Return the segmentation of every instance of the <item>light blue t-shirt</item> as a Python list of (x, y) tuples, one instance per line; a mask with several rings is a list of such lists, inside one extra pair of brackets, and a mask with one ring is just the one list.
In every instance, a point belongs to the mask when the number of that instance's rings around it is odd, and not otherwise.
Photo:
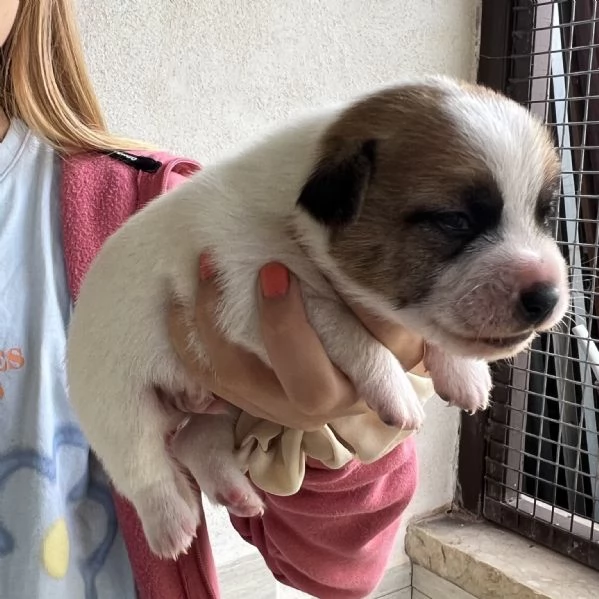
[(118, 529), (115, 511), (106, 478), (78, 427), (67, 397), (64, 362), (67, 328), (71, 307), (62, 248), (59, 197), (60, 162), (53, 150), (30, 133), (20, 121), (13, 121), (6, 137), (0, 143), (0, 599), (134, 599), (135, 593), (130, 564)]

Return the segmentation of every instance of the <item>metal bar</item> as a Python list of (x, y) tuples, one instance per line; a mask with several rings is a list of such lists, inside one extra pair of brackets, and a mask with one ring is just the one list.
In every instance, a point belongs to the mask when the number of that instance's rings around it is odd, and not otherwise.
[[(550, 125), (558, 146), (562, 163), (562, 188), (560, 212), (555, 221), (558, 242), (569, 262), (573, 308), (566, 324), (535, 341), (530, 351), (515, 358), (513, 365), (495, 367), (493, 401), (486, 427), (483, 516), (594, 567), (599, 569), (599, 440), (597, 425), (599, 418), (598, 339), (591, 338), (599, 328), (599, 272), (597, 265), (599, 254), (599, 174), (595, 157), (599, 150), (597, 143), (597, 60), (596, 24), (599, 20), (597, 5), (575, 0), (483, 0), (483, 8), (495, 2), (494, 12), (508, 14), (510, 29), (502, 40), (496, 29), (493, 48), (485, 44), (485, 31), (495, 24), (483, 26), (481, 59), (495, 88), (517, 100)], [(460, 447), (460, 464), (464, 452), (478, 445), (469, 442)]]
[[(599, 540), (597, 532), (599, 503), (599, 441), (597, 433), (599, 402), (595, 340), (584, 334), (583, 327), (594, 336), (599, 328), (599, 269), (599, 200), (598, 191), (599, 171), (595, 158), (599, 150), (596, 133), (599, 122), (595, 108), (599, 95), (595, 86), (596, 66), (592, 53), (599, 49), (595, 35), (598, 7), (575, 0), (483, 0), (480, 80), (523, 104), (549, 124), (558, 146), (562, 163), (562, 193), (560, 197), (560, 213), (554, 221), (559, 245), (569, 261), (573, 308), (568, 323), (536, 340), (529, 352), (516, 357), (513, 363), (494, 367), (493, 403), (488, 418), (462, 419), (468, 430), (461, 436), (458, 491), (463, 490), (462, 482), (474, 471), (473, 481), (479, 480), (479, 459), (471, 451), (485, 450), (482, 512), (484, 516), (599, 569)], [(480, 494), (469, 493), (476, 512), (480, 505)], [(475, 437), (485, 431), (485, 443)], [(498, 14), (504, 17), (498, 28)]]

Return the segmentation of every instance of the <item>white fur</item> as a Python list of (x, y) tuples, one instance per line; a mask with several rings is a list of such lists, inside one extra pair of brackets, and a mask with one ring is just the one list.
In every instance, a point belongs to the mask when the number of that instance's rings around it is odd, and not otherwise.
[[(156, 385), (170, 393), (194, 395), (201, 401), (205, 394), (187, 379), (170, 345), (165, 323), (165, 303), (173, 293), (189, 308), (193, 305), (198, 256), (208, 249), (215, 262), (223, 295), (218, 321), (227, 337), (269, 362), (258, 330), (256, 285), (259, 268), (274, 259), (287, 265), (301, 280), (306, 309), (332, 361), (348, 375), (360, 393), (385, 422), (417, 430), (425, 417), (419, 400), (395, 357), (367, 333), (339, 296), (354, 298), (380, 315), (410, 325), (415, 322), (441, 342), (429, 321), (412, 312), (395, 313), (369, 291), (359, 287), (339, 270), (327, 253), (326, 231), (295, 207), (298, 196), (316, 161), (319, 140), (339, 114), (339, 107), (301, 119), (296, 125), (277, 131), (255, 146), (207, 168), (180, 187), (157, 200), (135, 216), (107, 241), (85, 279), (71, 324), (68, 351), (68, 370), (71, 398), (88, 439), (105, 466), (118, 491), (134, 503), (153, 551), (164, 556), (176, 556), (189, 546), (198, 523), (198, 504), (188, 480), (177, 468), (166, 447), (165, 438), (183, 419), (183, 415), (166, 409), (153, 391)], [(232, 451), (234, 415), (194, 415), (174, 441), (173, 451), (211, 499), (224, 504), (233, 512), (244, 516), (261, 513), (262, 502), (235, 462)], [(451, 392), (458, 387), (457, 403), (468, 410), (486, 406), (491, 381), (486, 363), (447, 357), (437, 347), (428, 359), (435, 383)], [(512, 165), (494, 165), (502, 182)], [(209, 360), (196, 340), (190, 340), (197, 348), (199, 360)], [(299, 230), (309, 257), (290, 229)], [(482, 114), (472, 118), (486, 125), (493, 119)], [(437, 83), (452, 91), (453, 83)]]
[[(202, 394), (188, 381), (169, 344), (165, 321), (165, 302), (171, 292), (187, 306), (193, 304), (198, 255), (208, 249), (216, 264), (224, 297), (218, 319), (227, 337), (268, 361), (258, 330), (256, 284), (259, 267), (273, 259), (286, 264), (303, 282), (304, 300), (312, 321), (333, 361), (355, 381), (362, 394), (388, 422), (418, 429), (423, 419), (423, 410), (395, 357), (368, 335), (352, 313), (340, 303), (334, 291), (288, 232), (296, 216), (295, 201), (315, 162), (318, 140), (337, 113), (329, 112), (305, 119), (296, 126), (279, 131), (248, 151), (208, 168), (134, 217), (107, 242), (87, 274), (70, 327), (68, 365), (71, 398), (90, 443), (106, 467), (117, 489), (136, 505), (152, 548), (161, 555), (176, 555), (190, 544), (198, 516), (187, 481), (176, 469), (163, 440), (177, 422), (177, 417), (162, 408), (153, 390), (156, 385), (173, 393)], [(236, 470), (219, 468), (224, 452), (214, 452), (214, 441), (229, 439), (229, 451), (233, 450), (232, 437), (222, 425), (226, 417), (195, 416), (187, 430), (202, 429), (205, 435), (182, 435), (176, 444), (179, 459), (193, 470), (203, 491), (213, 500), (224, 501), (231, 510), (253, 516), (261, 505), (249, 483), (245, 492), (245, 509), (225, 499), (241, 480)], [(201, 456), (207, 467), (201, 472), (195, 464)], [(216, 426), (206, 428), (200, 420), (210, 418)], [(338, 343), (341, 330), (345, 341)]]

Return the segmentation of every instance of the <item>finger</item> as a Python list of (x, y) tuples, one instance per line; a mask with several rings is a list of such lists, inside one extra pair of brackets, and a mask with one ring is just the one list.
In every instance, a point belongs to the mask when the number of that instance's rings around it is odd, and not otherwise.
[[(333, 418), (361, 412), (365, 408), (354, 402), (354, 391), (342, 374), (332, 367), (318, 339), (313, 334), (323, 355), (322, 361), (329, 366), (337, 380), (328, 385), (322, 383), (322, 376), (316, 375), (316, 379), (321, 381), (314, 389), (308, 388), (305, 394), (316, 407), (313, 414), (302, 405), (302, 392), (295, 393), (294, 397), (300, 398), (295, 406), (289, 401), (282, 386), (274, 372), (263, 364), (256, 356), (226, 341), (214, 325), (214, 315), (220, 301), (220, 292), (215, 282), (206, 276), (207, 271), (212, 275), (204, 262), (199, 283), (198, 300), (194, 310), (194, 319), (190, 321), (188, 310), (176, 302), (171, 303), (168, 313), (168, 327), (175, 350), (180, 356), (187, 370), (212, 392), (254, 416), (276, 422), (291, 428), (307, 430), (316, 430)], [(212, 368), (197, 360), (195, 353), (188, 343), (197, 335), (200, 339), (211, 358)], [(307, 381), (315, 377), (299, 375), (294, 389), (304, 389)], [(349, 399), (345, 403), (337, 401), (340, 396)], [(312, 332), (304, 314), (305, 326)], [(292, 321), (291, 325), (294, 332), (297, 327)], [(340, 380), (343, 391), (338, 391)], [(245, 397), (252, 397), (254, 401), (248, 401)], [(303, 312), (303, 305), (300, 298), (300, 307)], [(308, 375), (313, 374), (307, 366)]]
[[(211, 368), (202, 364), (197, 360), (190, 359), (190, 352), (186, 341), (193, 332), (182, 305), (173, 301), (168, 305), (167, 324), (173, 346), (188, 373), (196, 378), (215, 395), (228, 401), (254, 417), (278, 423), (289, 428), (300, 428), (306, 430), (316, 430), (325, 424), (324, 420), (313, 419), (298, 411), (285, 397), (282, 387), (279, 388), (279, 396), (266, 401), (266, 408), (245, 399), (242, 395), (238, 395), (231, 387), (224, 385)], [(189, 411), (193, 413), (193, 404), (189, 404)], [(280, 405), (283, 403), (280, 398), (284, 398), (285, 406)]]
[(267, 412), (239, 398), (230, 385), (223, 384), (211, 366), (192, 358), (189, 346), (187, 341), (194, 332), (193, 325), (189, 323), (185, 310), (181, 304), (172, 301), (168, 307), (167, 322), (171, 342), (186, 371), (197, 380), (212, 393), (227, 400), (257, 417), (272, 416)]
[(345, 398), (348, 406), (355, 400), (355, 394), (351, 385), (347, 379), (331, 362), (315, 331), (308, 322), (304, 307), (298, 282), (283, 265), (275, 263), (264, 266), (260, 273), (260, 296), (259, 306), (261, 326), (264, 343), (274, 370), (289, 399), (308, 414), (327, 410), (331, 403), (335, 405)]
[(222, 380), (228, 379), (229, 393), (233, 392), (237, 393), (247, 389), (255, 390), (259, 389), (264, 401), (270, 399), (280, 398), (284, 393), (282, 387), (273, 371), (269, 368), (254, 354), (227, 340), (215, 323), (221, 298), (220, 290), (214, 278), (206, 278), (207, 269), (203, 266), (201, 257), (200, 274), (194, 317), (194, 324), (197, 330), (197, 334), (211, 362), (212, 370), (219, 374)]
[[(214, 394), (225, 399), (253, 416), (279, 423), (286, 427), (310, 430), (319, 428), (325, 424), (324, 420), (310, 418), (292, 406), (274, 373), (253, 355), (225, 341), (213, 325), (214, 312), (221, 298), (217, 285), (206, 277), (208, 271), (204, 262), (199, 284), (198, 301), (195, 310), (195, 319), (192, 325), (189, 320), (188, 313), (180, 303), (171, 302), (167, 315), (169, 331), (173, 345), (188, 371), (198, 378), (202, 384)], [(224, 376), (218, 377), (212, 368), (205, 365), (192, 357), (187, 340), (196, 333), (199, 328), (201, 340), (210, 355), (217, 356), (213, 362), (220, 363), (220, 356), (228, 356)], [(259, 395), (259, 405), (244, 397)], [(237, 385), (229, 383), (243, 380), (242, 388), (236, 389)], [(227, 371), (234, 362), (234, 372), (227, 376)]]

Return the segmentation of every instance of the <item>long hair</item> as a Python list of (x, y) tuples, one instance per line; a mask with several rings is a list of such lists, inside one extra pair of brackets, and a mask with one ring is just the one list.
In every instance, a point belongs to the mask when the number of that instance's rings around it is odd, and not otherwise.
[(137, 141), (115, 136), (109, 133), (86, 67), (72, 0), (22, 0), (12, 30), (0, 51), (0, 105), (10, 117), (20, 118), (33, 131), (44, 138), (62, 154), (84, 151), (106, 151), (149, 148)]

